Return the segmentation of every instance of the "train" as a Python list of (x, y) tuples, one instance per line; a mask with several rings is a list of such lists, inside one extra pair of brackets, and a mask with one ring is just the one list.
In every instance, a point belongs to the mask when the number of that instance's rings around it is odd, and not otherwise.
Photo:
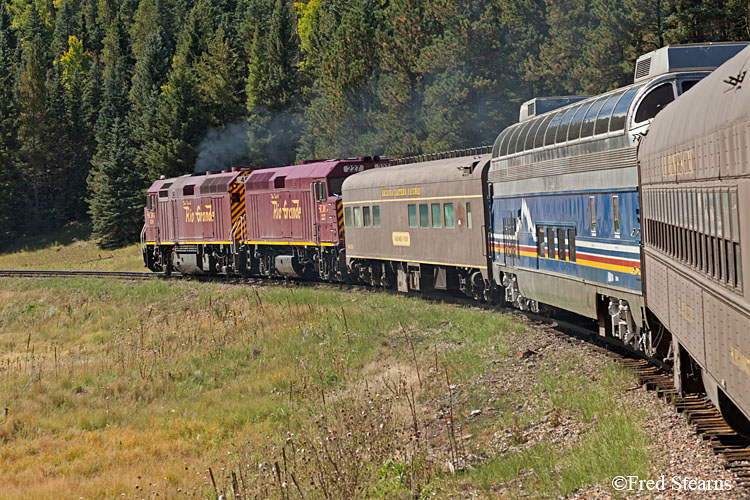
[(509, 305), (533, 312), (568, 311), (589, 319), (603, 339), (623, 346), (673, 370), (677, 390), (705, 392), (735, 429), (750, 436), (750, 309), (742, 278), (749, 271), (741, 257), (742, 239), (750, 236), (742, 227), (741, 208), (750, 195), (750, 97), (743, 83), (750, 55), (747, 42), (664, 46), (637, 59), (633, 84), (594, 96), (537, 97), (522, 104), (518, 122), (501, 131), (490, 150), (464, 155), (453, 153), (421, 161), (399, 161), (374, 156), (306, 162), (300, 165), (272, 168), (249, 167), (156, 180), (147, 192), (141, 243), (145, 265), (153, 271), (278, 277), (364, 284), (406, 292), (457, 291), (484, 303)]

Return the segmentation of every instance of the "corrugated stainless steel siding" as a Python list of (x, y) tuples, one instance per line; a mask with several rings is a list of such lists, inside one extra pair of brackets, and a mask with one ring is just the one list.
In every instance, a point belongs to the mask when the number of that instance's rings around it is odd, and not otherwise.
[(620, 149), (605, 151), (570, 157), (559, 158), (543, 161), (529, 165), (513, 165), (513, 160), (505, 160), (511, 165), (494, 169), (488, 173), (488, 181), (495, 182), (514, 181), (529, 178), (604, 170), (632, 167), (637, 164), (636, 147), (627, 147)]

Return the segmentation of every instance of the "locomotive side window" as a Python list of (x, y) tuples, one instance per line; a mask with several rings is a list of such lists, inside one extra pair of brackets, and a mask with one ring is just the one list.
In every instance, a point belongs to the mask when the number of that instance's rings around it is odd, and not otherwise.
[(472, 229), (472, 220), (471, 205), (468, 201), (466, 204), (467, 220), (467, 227), (468, 229)]
[(668, 82), (654, 88), (641, 102), (635, 114), (635, 122), (640, 123), (652, 118), (667, 105), (675, 99), (672, 83)]
[(445, 228), (454, 228), (455, 226), (454, 207), (452, 203), (445, 203), (444, 206), (444, 212)]
[(364, 227), (371, 227), (370, 207), (366, 206), (362, 208), (363, 212), (363, 217)]
[(362, 219), (361, 208), (359, 207), (354, 207), (353, 212), (354, 210), (354, 226), (357, 227), (362, 227)]
[(373, 227), (381, 227), (380, 214), (380, 206), (376, 205), (372, 207), (373, 223)]
[(194, 185), (187, 185), (183, 187), (183, 196), (190, 196), (194, 195)]
[(417, 210), (416, 205), (410, 204), (408, 207), (409, 227), (418, 227)]
[(345, 226), (351, 227), (352, 225), (352, 218), (351, 207), (346, 207), (344, 210), (345, 222)]
[(590, 196), (589, 199), (590, 221), (591, 227), (591, 235), (596, 237), (596, 205), (594, 196)]
[(441, 206), (438, 202), (438, 204), (431, 204), (432, 220), (432, 228), (442, 228), (442, 215)]

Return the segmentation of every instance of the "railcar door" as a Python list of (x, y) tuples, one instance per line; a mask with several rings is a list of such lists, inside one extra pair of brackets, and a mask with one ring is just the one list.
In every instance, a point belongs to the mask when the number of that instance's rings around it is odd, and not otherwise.
[(517, 266), (519, 257), (517, 235), (517, 221), (512, 211), (506, 212), (507, 216), (503, 217), (503, 242), (505, 259), (505, 263), (510, 266)]

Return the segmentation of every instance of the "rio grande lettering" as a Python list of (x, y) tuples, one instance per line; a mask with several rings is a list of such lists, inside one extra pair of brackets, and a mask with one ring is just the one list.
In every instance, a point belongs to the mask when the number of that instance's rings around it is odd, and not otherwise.
[(412, 187), (408, 188), (390, 189), (385, 189), (381, 190), (381, 198), (393, 197), (416, 196), (421, 195), (421, 187)]
[(694, 172), (693, 165), (693, 156), (694, 154), (692, 148), (684, 151), (673, 154), (662, 156), (662, 173), (664, 176), (673, 175), (686, 175)]
[(301, 207), (298, 200), (292, 200), (292, 206), (287, 206), (287, 202), (286, 199), (283, 203), (283, 206), (280, 206), (278, 201), (273, 200), (271, 201), (273, 208), (273, 219), (281, 220), (282, 219), (301, 219)]
[(204, 205), (204, 211), (199, 204), (194, 212), (190, 204), (186, 204), (183, 206), (185, 213), (185, 222), (192, 223), (213, 222), (215, 219), (215, 213), (212, 206), (209, 204)]

